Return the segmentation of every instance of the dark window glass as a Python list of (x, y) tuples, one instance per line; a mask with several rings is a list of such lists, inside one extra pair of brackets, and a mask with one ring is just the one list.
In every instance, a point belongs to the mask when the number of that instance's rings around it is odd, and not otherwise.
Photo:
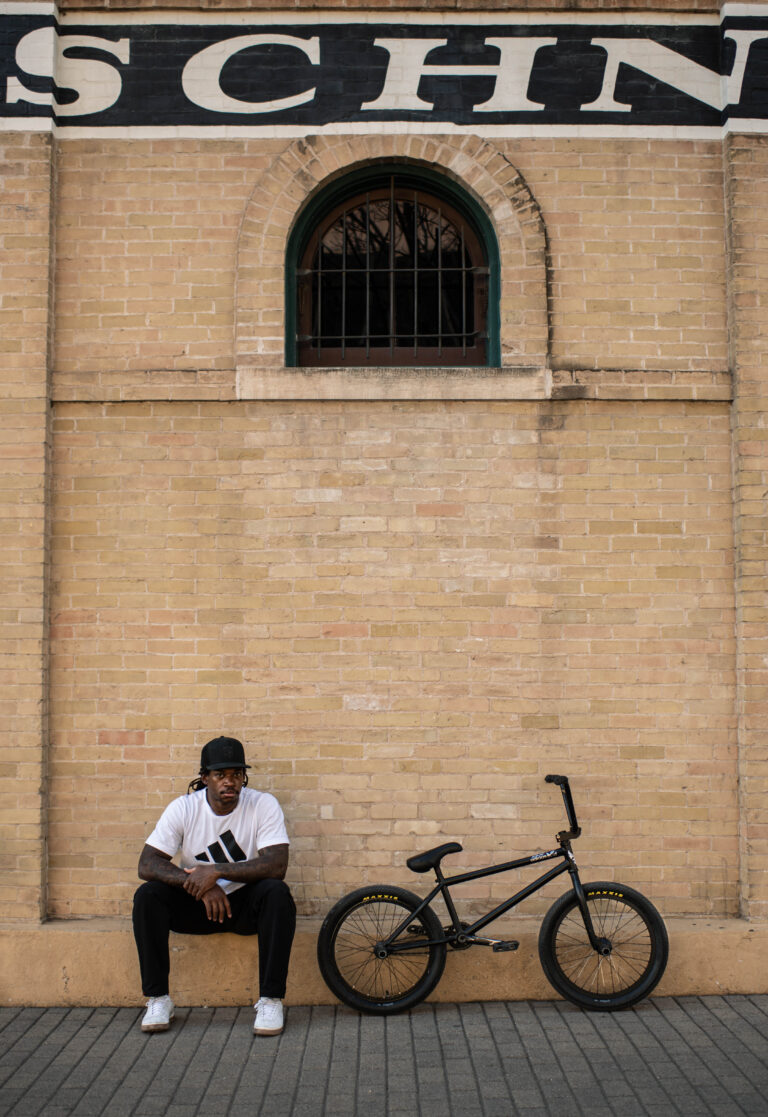
[(470, 222), (446, 201), (411, 187), (400, 186), (393, 176), (387, 184), (357, 196), (330, 212), (311, 236), (300, 263), (298, 279), (298, 356), (301, 365), (481, 365), (486, 363), (486, 315), (488, 267), (481, 244)]

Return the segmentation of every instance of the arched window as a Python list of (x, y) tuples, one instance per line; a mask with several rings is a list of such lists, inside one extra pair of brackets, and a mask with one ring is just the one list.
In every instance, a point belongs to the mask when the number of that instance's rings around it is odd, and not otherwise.
[(492, 285), (488, 232), (456, 187), (436, 174), (416, 173), (409, 169), (380, 168), (356, 175), (318, 198), (293, 235), (295, 340), (288, 347), (288, 363), (309, 366), (479, 366), (492, 364), (495, 346), (489, 336), (489, 296)]

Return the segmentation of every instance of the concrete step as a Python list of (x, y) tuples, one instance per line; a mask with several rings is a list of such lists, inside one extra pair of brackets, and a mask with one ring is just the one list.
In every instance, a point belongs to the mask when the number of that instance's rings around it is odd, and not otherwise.
[[(93, 920), (0, 924), (0, 1003), (7, 1005), (123, 1006), (142, 1003), (138, 966), (129, 919)], [(768, 993), (768, 966), (764, 965), (768, 946), (768, 923), (702, 918), (666, 920), (671, 944), (668, 969), (656, 991), (659, 996)], [(449, 950), (445, 974), (430, 1000), (447, 1003), (476, 1001), (553, 999), (554, 993), (541, 971), (537, 950), (538, 918), (520, 917), (498, 921), (493, 930), (501, 937), (519, 939), (520, 947), (515, 953), (495, 953), (481, 946), (458, 952)], [(257, 999), (257, 940), (228, 934), (201, 937), (171, 935), (171, 992), (177, 1005), (243, 1006)], [(316, 959), (316, 942), (320, 921), (301, 919), (297, 927), (286, 1003), (309, 1005), (337, 1003), (321, 978)]]

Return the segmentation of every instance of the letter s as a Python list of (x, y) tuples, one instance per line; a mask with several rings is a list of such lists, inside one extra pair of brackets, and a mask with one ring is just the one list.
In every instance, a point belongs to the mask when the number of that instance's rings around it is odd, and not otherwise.
[[(50, 78), (54, 78), (56, 43), (54, 27), (44, 27), (28, 33), (20, 39), (16, 46), (15, 59), (19, 68), (27, 74)], [(8, 103), (16, 103), (22, 101), (34, 104), (53, 105), (53, 97), (51, 93), (41, 93), (28, 89), (15, 77), (8, 77), (6, 85), (6, 99)]]
[(50, 94), (40, 94), (28, 89), (14, 77), (8, 79), (6, 96), (9, 103), (24, 101), (31, 103), (53, 105), (56, 116), (79, 116), (103, 111), (115, 103), (122, 90), (122, 78), (118, 70), (110, 63), (93, 59), (69, 58), (66, 53), (70, 48), (81, 47), (93, 48), (112, 55), (124, 63), (128, 63), (130, 55), (130, 40), (125, 38), (114, 41), (92, 36), (77, 35), (65, 36), (57, 40), (53, 28), (41, 28), (25, 35), (17, 44), (15, 56), (17, 64), (27, 74), (45, 77), (53, 77), (58, 87), (75, 90), (77, 97), (76, 101), (66, 104), (56, 105)]

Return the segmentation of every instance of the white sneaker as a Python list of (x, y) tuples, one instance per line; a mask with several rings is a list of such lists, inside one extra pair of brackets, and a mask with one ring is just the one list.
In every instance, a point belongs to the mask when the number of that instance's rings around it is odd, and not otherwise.
[(175, 1007), (169, 995), (158, 997), (150, 997), (147, 1003), (147, 1010), (141, 1022), (141, 1030), (145, 1032), (159, 1032), (168, 1030), (170, 1021), (174, 1019)]
[(284, 1025), (284, 1018), (282, 1000), (262, 997), (255, 1005), (256, 1015), (253, 1028), (254, 1034), (264, 1036), (278, 1035), (282, 1032)]

